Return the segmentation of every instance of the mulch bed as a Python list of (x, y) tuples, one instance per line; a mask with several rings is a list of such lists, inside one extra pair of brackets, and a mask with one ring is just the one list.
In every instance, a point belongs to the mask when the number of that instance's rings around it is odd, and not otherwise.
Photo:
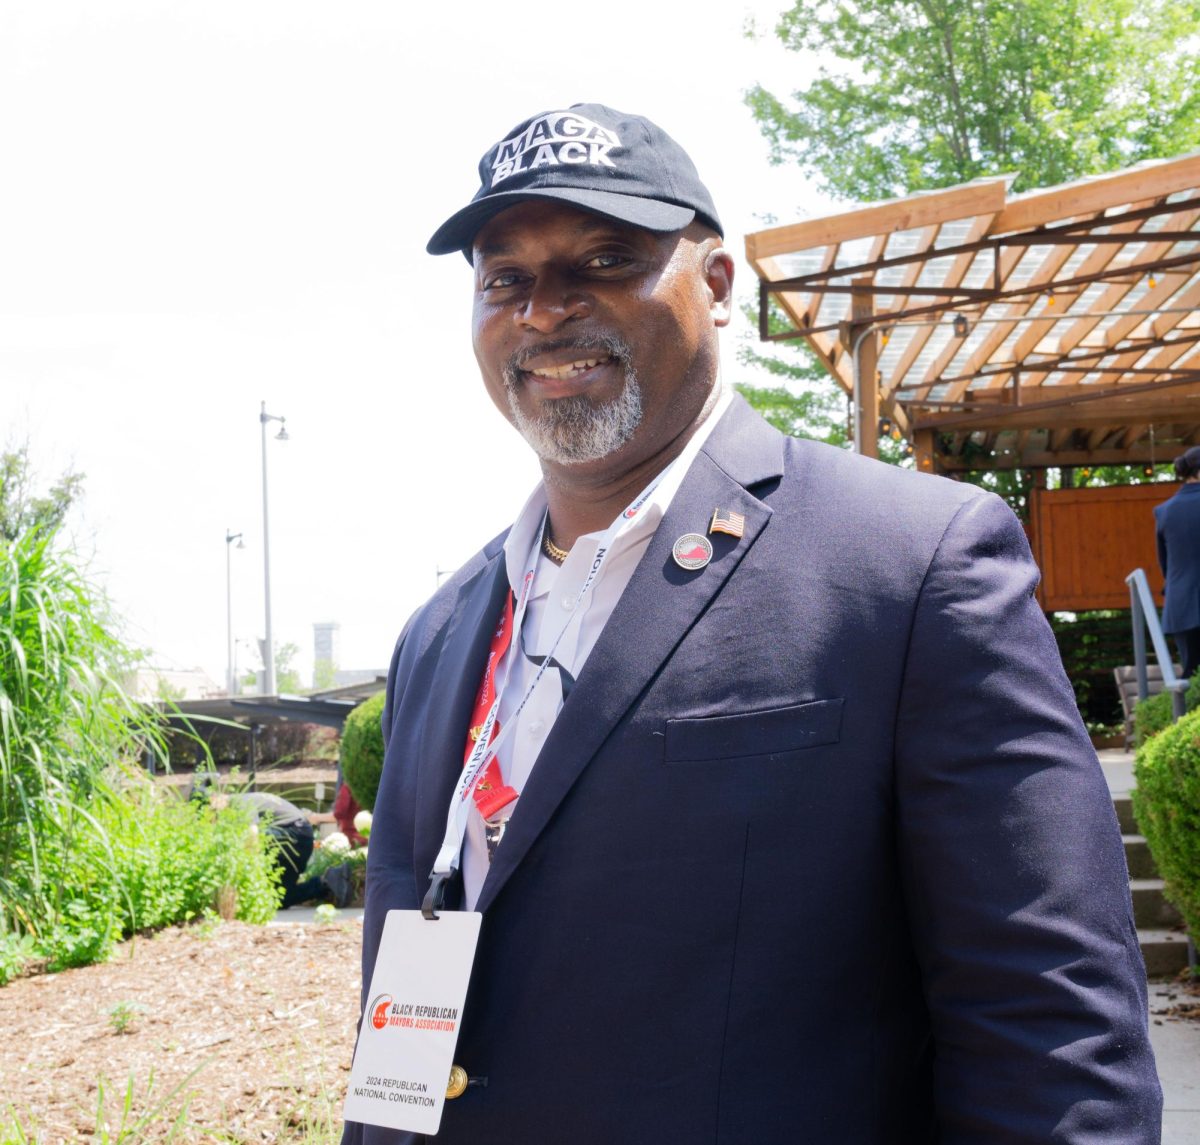
[[(287, 924), (257, 927), (235, 922), (213, 922), (168, 930), (124, 944), (109, 963), (17, 980), (0, 990), (0, 1141), (17, 1140), (16, 1125), (33, 1141), (93, 1140), (103, 1122), (112, 1141), (142, 1118), (147, 1121), (128, 1141), (336, 1142), (355, 1034), (359, 1002), (361, 921), (335, 922), (324, 925)], [(133, 1095), (131, 1112), (122, 1113), (129, 1087)]]

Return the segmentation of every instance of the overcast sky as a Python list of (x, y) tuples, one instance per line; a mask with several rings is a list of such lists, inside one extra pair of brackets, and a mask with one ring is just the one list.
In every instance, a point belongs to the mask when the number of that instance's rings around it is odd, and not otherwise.
[[(510, 521), (538, 477), (532, 455), (484, 397), (469, 344), (470, 275), (463, 259), (424, 254), (429, 233), (474, 193), (479, 154), (533, 112), (590, 100), (651, 116), (687, 147), (717, 200), (747, 298), (753, 285), (741, 241), (766, 212), (785, 222), (829, 209), (794, 170), (773, 168), (741, 96), (757, 80), (783, 92), (806, 82), (803, 60), (741, 34), (748, 13), (766, 27), (784, 1), (677, 6), (628, 0), (583, 6), (532, 0), (521, 5), (247, 0), (168, 3), (163, 0), (0, 0), (0, 430), (8, 445), (27, 439), (44, 479), (72, 467), (87, 474), (85, 497), (70, 528), (127, 622), (126, 636), (165, 668), (200, 667), (225, 680), (225, 528), (245, 533), (246, 550), (233, 552), (234, 635), (248, 642), (264, 632), (259, 401), (286, 417), (290, 442), (269, 441), (273, 624), (276, 643), (296, 642), (307, 683), (314, 621), (340, 621), (342, 668), (385, 666), (403, 620), (435, 587), (437, 570), (454, 568)], [(725, 377), (739, 381), (735, 330), (725, 333)]]

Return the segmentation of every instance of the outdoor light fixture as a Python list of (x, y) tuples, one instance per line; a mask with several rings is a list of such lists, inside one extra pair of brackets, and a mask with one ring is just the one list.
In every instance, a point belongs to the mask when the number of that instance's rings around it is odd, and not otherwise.
[(956, 314), (953, 320), (953, 331), (955, 336), (959, 338), (964, 338), (968, 335), (969, 328), (967, 320), (965, 316), (961, 314)]
[(889, 435), (892, 429), (892, 423), (890, 418), (886, 417), (881, 417), (879, 424), (879, 432), (880, 436), (885, 436)]

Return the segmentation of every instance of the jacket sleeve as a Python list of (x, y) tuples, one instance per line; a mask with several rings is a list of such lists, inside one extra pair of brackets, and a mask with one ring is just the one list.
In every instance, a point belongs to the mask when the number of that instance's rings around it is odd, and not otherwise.
[(942, 1145), (1121, 1142), (1125, 1145), (1150, 1145), (1160, 1140), (1161, 1096), (1147, 1034), (1145, 971), (1137, 944), (1121, 842), (1109, 792), (1076, 708), (1051, 632), (1032, 595), (1038, 576), (1018, 521), (1000, 499), (984, 494), (967, 500), (950, 522), (925, 575), (913, 621), (897, 725), (896, 758), (897, 843), (904, 890), (934, 1035), (935, 1097)]

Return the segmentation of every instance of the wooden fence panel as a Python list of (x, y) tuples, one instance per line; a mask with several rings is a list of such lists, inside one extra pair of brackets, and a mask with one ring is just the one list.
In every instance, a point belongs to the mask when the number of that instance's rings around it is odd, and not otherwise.
[(1129, 594), (1124, 579), (1133, 568), (1144, 567), (1157, 602), (1161, 607), (1163, 580), (1157, 563), (1153, 507), (1171, 497), (1179, 487), (1173, 482), (1137, 485), (1054, 490), (1032, 489), (1028, 530), (1034, 556), (1043, 574), (1037, 597), (1045, 612), (1129, 608)]

